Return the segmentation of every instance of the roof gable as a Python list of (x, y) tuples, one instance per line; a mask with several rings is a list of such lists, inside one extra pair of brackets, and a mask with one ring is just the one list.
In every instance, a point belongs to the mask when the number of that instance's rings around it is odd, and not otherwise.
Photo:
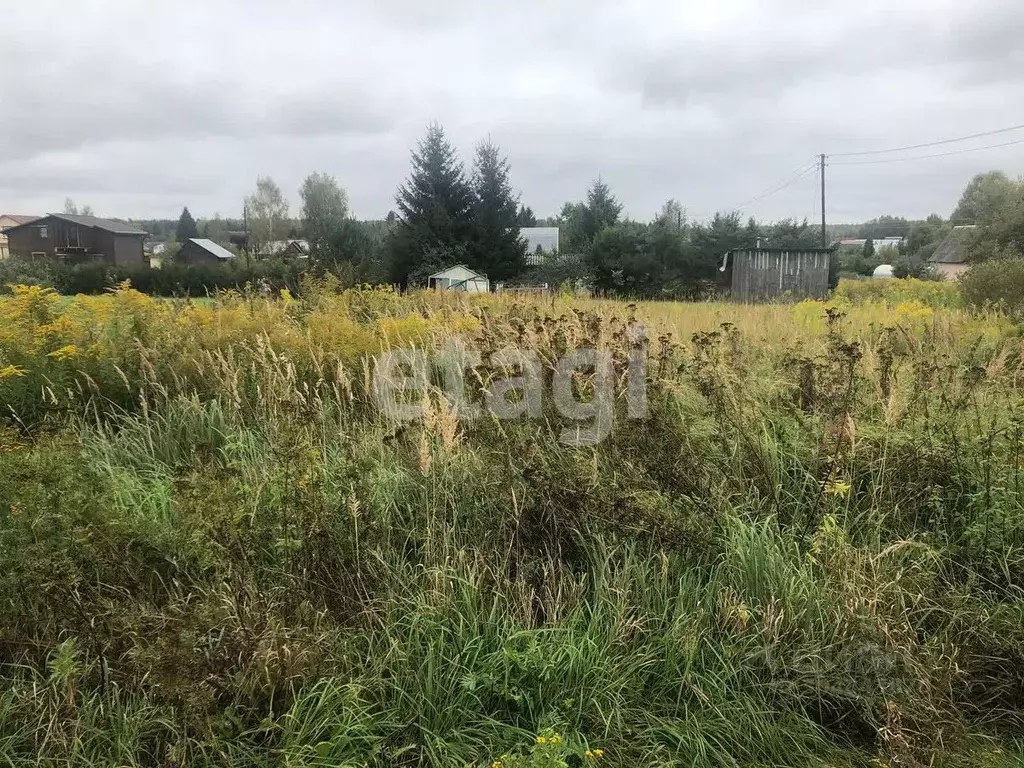
[(235, 259), (235, 254), (209, 239), (193, 238), (188, 241), (219, 259), (224, 260)]
[(486, 275), (481, 274), (470, 269), (465, 264), (459, 264), (445, 269), (434, 274), (430, 275), (428, 279), (454, 279), (458, 280), (481, 279), (487, 280)]
[(929, 259), (929, 263), (948, 264), (962, 264), (966, 262), (966, 247), (977, 227), (973, 225), (961, 225), (954, 228), (939, 245)]

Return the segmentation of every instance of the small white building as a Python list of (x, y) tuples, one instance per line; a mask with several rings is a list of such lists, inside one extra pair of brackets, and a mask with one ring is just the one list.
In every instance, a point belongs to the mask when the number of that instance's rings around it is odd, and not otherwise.
[(279, 241), (271, 241), (265, 244), (261, 250), (261, 256), (277, 258), (308, 258), (310, 251), (308, 241), (301, 239), (290, 239)]
[(430, 289), (462, 291), (472, 293), (485, 293), (490, 291), (490, 285), (487, 277), (470, 269), (466, 266), (459, 264), (429, 276), (427, 284)]
[(531, 265), (537, 265), (543, 260), (543, 256), (559, 252), (559, 227), (526, 227), (519, 230), (520, 237), (524, 239), (527, 245), (526, 252), (527, 263)]

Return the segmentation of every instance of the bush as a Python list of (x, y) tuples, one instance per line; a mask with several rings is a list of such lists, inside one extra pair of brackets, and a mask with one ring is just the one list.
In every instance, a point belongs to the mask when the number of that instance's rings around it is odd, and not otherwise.
[(52, 286), (47, 263), (10, 258), (0, 262), (0, 294), (10, 293), (10, 285), (17, 285)]
[(145, 266), (125, 267), (96, 263), (75, 265), (8, 260), (0, 264), (0, 290), (8, 294), (12, 284), (35, 285), (53, 288), (63, 295), (98, 295), (128, 280), (136, 290), (150, 295), (168, 297), (201, 297), (223, 290), (242, 290), (248, 285), (267, 284), (275, 293), (286, 288), (294, 292), (298, 290), (301, 277), (306, 268), (304, 264), (280, 261), (258, 261), (248, 265), (239, 263), (222, 265), (193, 265), (170, 262), (161, 268)]
[(965, 302), (969, 305), (977, 307), (997, 307), (1012, 315), (1019, 315), (1024, 307), (1024, 259), (1016, 258), (994, 259), (972, 265), (959, 281), (959, 286)]

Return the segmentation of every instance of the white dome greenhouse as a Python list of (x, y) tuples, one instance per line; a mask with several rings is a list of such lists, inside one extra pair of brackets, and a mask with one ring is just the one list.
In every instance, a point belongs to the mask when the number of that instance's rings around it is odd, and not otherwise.
[(892, 265), (886, 264), (881, 264), (873, 271), (873, 278), (880, 279), (894, 278), (894, 274)]

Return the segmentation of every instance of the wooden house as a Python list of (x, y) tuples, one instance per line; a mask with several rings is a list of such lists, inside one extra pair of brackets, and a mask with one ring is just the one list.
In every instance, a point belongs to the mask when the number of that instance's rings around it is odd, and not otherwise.
[(140, 266), (146, 263), (144, 252), (144, 241), (147, 236), (146, 232), (124, 222), (83, 215), (50, 214), (43, 217), (5, 229), (10, 255), (21, 258), (79, 263), (97, 261), (119, 266)]

